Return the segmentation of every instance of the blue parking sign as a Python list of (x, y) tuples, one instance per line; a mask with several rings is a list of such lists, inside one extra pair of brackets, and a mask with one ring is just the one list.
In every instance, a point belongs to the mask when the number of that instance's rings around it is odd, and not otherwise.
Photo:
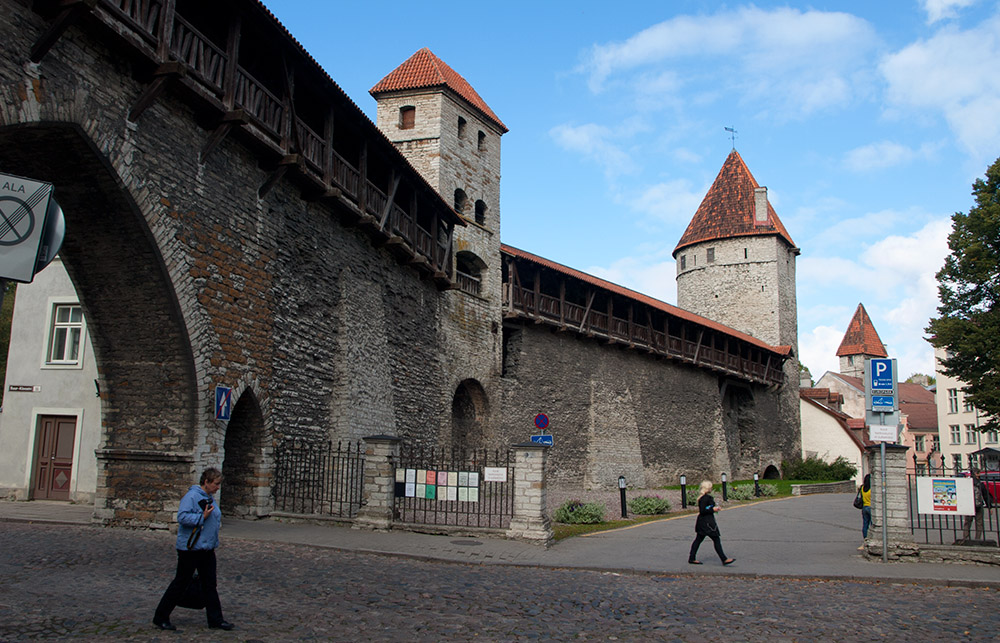
[(231, 408), (232, 404), (231, 399), (232, 391), (231, 387), (217, 386), (215, 400), (215, 418), (219, 420), (230, 420), (231, 416)]
[(893, 371), (893, 360), (879, 358), (870, 360), (869, 370), (870, 386), (871, 390), (894, 390), (895, 379)]

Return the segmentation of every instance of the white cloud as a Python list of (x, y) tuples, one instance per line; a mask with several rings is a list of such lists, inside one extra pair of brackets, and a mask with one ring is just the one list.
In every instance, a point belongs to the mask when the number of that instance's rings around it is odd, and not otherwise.
[(655, 219), (674, 224), (680, 224), (685, 226), (697, 210), (705, 194), (705, 189), (692, 191), (689, 181), (681, 179), (656, 184), (648, 187), (640, 192), (637, 196), (631, 199), (628, 204), (631, 209)]
[(799, 361), (809, 369), (813, 380), (817, 381), (826, 371), (839, 372), (839, 358), (835, 356), (846, 331), (846, 325), (840, 329), (824, 325), (816, 326), (804, 333), (800, 331), (799, 338)]
[(620, 258), (607, 267), (592, 266), (583, 271), (598, 277), (662, 301), (670, 303), (676, 303), (676, 289), (675, 284), (676, 266), (674, 261), (660, 261), (659, 257), (641, 256)]
[(848, 169), (857, 172), (863, 172), (875, 169), (883, 169), (904, 163), (912, 159), (915, 155), (914, 151), (906, 146), (889, 141), (882, 141), (850, 150), (847, 154), (844, 163)]
[[(848, 101), (877, 40), (871, 25), (862, 19), (847, 13), (797, 10), (789, 8), (765, 10), (751, 6), (706, 16), (680, 16), (652, 26), (621, 42), (594, 46), (582, 67), (592, 92), (601, 92), (610, 84), (630, 84), (638, 94), (653, 91), (648, 85), (648, 78), (656, 78), (660, 67), (685, 62), (681, 72), (667, 75), (659, 84), (671, 95), (693, 84), (718, 99), (738, 95), (742, 101), (754, 100), (795, 115), (806, 114)], [(654, 72), (641, 72), (650, 67)]]
[(927, 13), (927, 23), (932, 24), (940, 20), (947, 18), (954, 18), (957, 14), (957, 9), (968, 7), (976, 3), (979, 0), (923, 0), (922, 4), (925, 12)]
[(995, 117), (1000, 111), (1000, 75), (995, 73), (996, 60), (1000, 59), (1000, 18), (994, 18), (965, 31), (949, 27), (943, 28), (929, 39), (916, 42), (883, 59), (879, 67), (888, 84), (887, 98), (891, 108), (897, 110), (909, 108), (918, 112), (927, 111), (941, 115), (966, 151), (978, 162), (992, 160), (1000, 143), (1000, 121)]
[(631, 156), (615, 142), (626, 139), (643, 130), (644, 126), (635, 118), (614, 129), (593, 123), (576, 126), (565, 124), (553, 127), (549, 133), (555, 142), (564, 149), (581, 154), (585, 158), (601, 166), (606, 176), (611, 177), (634, 172), (637, 167)]

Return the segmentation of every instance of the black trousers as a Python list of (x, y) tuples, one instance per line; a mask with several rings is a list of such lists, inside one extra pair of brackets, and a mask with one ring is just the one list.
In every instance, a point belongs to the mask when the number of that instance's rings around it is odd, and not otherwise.
[[(715, 532), (707, 536), (713, 541), (715, 550), (722, 561), (728, 560), (724, 552), (722, 546), (720, 532)], [(697, 534), (695, 539), (692, 544), (689, 556), (689, 561), (694, 561), (697, 557), (697, 552), (701, 544), (706, 537), (704, 534)]]
[(214, 550), (197, 550), (187, 551), (177, 550), (178, 559), (175, 577), (167, 588), (156, 609), (153, 620), (158, 624), (169, 620), (170, 615), (189, 584), (196, 570), (198, 571), (203, 595), (206, 605), (206, 614), (209, 625), (217, 625), (224, 620), (220, 602), (217, 592), (217, 582), (216, 559)]

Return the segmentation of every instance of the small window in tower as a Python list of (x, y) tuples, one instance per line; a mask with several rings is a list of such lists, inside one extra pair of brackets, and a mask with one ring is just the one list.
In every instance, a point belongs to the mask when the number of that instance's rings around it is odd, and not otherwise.
[(400, 108), (400, 116), (399, 125), (400, 129), (412, 129), (415, 125), (415, 107), (411, 106), (404, 106)]
[(681, 270), (685, 270), (686, 268), (686, 255), (682, 255), (680, 259), (680, 266)]
[(466, 119), (462, 118), (463, 117), (458, 117), (458, 125), (457, 130), (458, 138), (463, 139), (466, 134), (466, 129), (467, 123)]
[(467, 196), (465, 192), (461, 189), (456, 189), (454, 193), (454, 207), (455, 211), (462, 215), (466, 207), (467, 203)]
[(477, 200), (475, 204), (475, 222), (480, 225), (484, 225), (486, 216), (486, 203), (482, 200)]
[(697, 256), (698, 255), (694, 254), (692, 256), (692, 265), (693, 267), (697, 266)]
[(748, 258), (748, 250), (746, 247), (744, 250), (744, 257), (745, 259)]
[(710, 264), (715, 262), (715, 249), (713, 248), (708, 248), (707, 251), (707, 260)]
[(485, 151), (486, 145), (486, 134), (482, 131), (478, 131), (478, 137), (477, 148), (479, 152)]

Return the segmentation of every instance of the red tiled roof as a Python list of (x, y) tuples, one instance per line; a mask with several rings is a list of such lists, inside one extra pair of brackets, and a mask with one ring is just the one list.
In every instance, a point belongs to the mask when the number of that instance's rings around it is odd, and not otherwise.
[(704, 326), (752, 344), (758, 347), (788, 357), (792, 352), (791, 347), (786, 345), (774, 346), (736, 330), (648, 296), (552, 261), (505, 244), (501, 244), (501, 251), (515, 257), (533, 262), (550, 269), (657, 309), (684, 320)]
[(768, 224), (755, 226), (755, 188), (760, 187), (735, 148), (727, 158), (720, 171), (674, 250), (674, 255), (683, 248), (699, 242), (743, 236), (778, 235), (792, 247), (796, 246), (768, 201)]
[[(899, 382), (898, 386), (899, 408), (901, 413), (907, 415), (907, 423), (912, 429), (920, 431), (936, 431), (938, 427), (937, 412), (935, 394), (918, 384)], [(837, 375), (843, 380), (863, 393), (865, 389), (863, 378), (844, 375)]]
[(428, 49), (424, 46), (370, 89), (369, 93), (376, 98), (379, 94), (398, 91), (438, 87), (448, 87), (499, 127), (504, 134), (509, 130), (467, 81)]
[(863, 305), (860, 302), (837, 352), (837, 356), (854, 355), (867, 355), (873, 357), (884, 358), (888, 356), (884, 346), (875, 329)]

